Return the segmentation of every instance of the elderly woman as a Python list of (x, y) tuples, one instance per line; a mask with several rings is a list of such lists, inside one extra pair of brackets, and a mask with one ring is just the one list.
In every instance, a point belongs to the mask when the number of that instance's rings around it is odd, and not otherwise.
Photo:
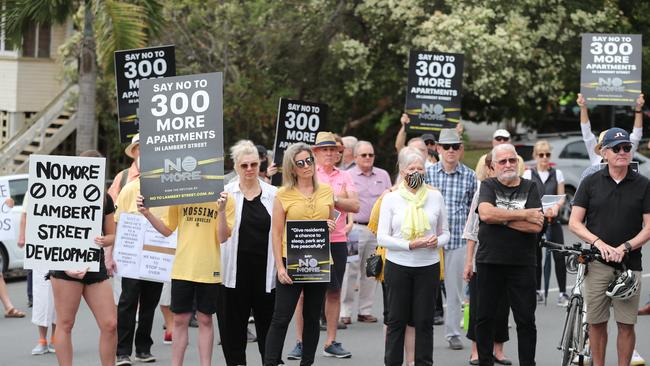
[(255, 315), (255, 324), (260, 355), (264, 357), (266, 336), (272, 318), (275, 300), (275, 271), (271, 237), (271, 216), (277, 188), (266, 183), (259, 178), (260, 160), (257, 147), (249, 140), (241, 140), (231, 148), (231, 155), (237, 176), (234, 181), (226, 185), (218, 208), (222, 214), (219, 215), (218, 236), (221, 241), (222, 282), (217, 313), (223, 350), (227, 365), (246, 365), (247, 321), (252, 310)]
[(331, 233), (336, 226), (332, 219), (334, 215), (334, 196), (330, 186), (317, 182), (314, 157), (309, 146), (303, 143), (292, 144), (285, 152), (283, 159), (283, 185), (278, 191), (274, 202), (272, 220), (272, 236), (273, 254), (277, 271), (276, 299), (272, 322), (266, 338), (264, 365), (277, 365), (282, 363), (281, 356), (288, 326), (302, 292), (304, 293), (303, 314), (304, 323), (301, 365), (312, 365), (319, 337), (319, 317), (328, 283), (293, 283), (287, 272), (286, 263), (286, 220), (327, 220)]
[[(564, 177), (561, 170), (550, 167), (551, 149), (550, 144), (545, 140), (540, 140), (534, 145), (533, 154), (536, 163), (535, 167), (524, 172), (523, 178), (531, 180), (535, 182), (541, 195), (565, 195), (565, 190)], [(545, 215), (550, 221), (545, 234), (547, 240), (559, 243), (564, 243), (562, 228), (557, 216), (561, 209), (565, 199), (562, 199), (551, 207), (546, 210)], [(553, 252), (553, 257), (555, 264), (555, 271), (560, 293), (557, 302), (557, 306), (567, 306), (569, 298), (566, 292), (566, 269), (565, 258), (561, 253)], [(544, 294), (541, 290), (542, 264), (542, 251), (540, 246), (537, 250), (537, 298), (538, 302), (544, 302)]]
[(424, 157), (409, 147), (399, 152), (398, 161), (400, 176), (403, 180), (398, 189), (385, 195), (382, 201), (377, 235), (378, 244), (386, 248), (385, 282), (388, 292), (387, 300), (388, 312), (387, 331), (384, 362), (386, 366), (401, 365), (403, 361), (405, 328), (409, 322), (414, 325), (416, 334), (415, 365), (433, 365), (433, 324), (436, 292), (439, 284), (440, 269), (438, 247), (444, 245), (450, 238), (447, 215), (442, 195), (438, 190), (427, 187), (424, 183)]
[[(467, 240), (466, 256), (465, 265), (463, 276), (468, 283), (470, 300), (469, 307), (469, 319), (467, 327), (467, 338), (472, 341), (471, 352), (469, 365), (479, 365), (475, 328), (477, 313), (477, 289), (476, 266), (475, 259), (478, 246), (479, 217), (477, 211), (480, 186), (480, 182), (484, 180), (495, 176), (492, 166), (492, 154), (486, 154), (485, 161), (485, 167), (477, 177), (479, 180), (471, 205), (465, 228), (462, 237)], [(497, 320), (497, 325), (495, 333), (494, 352), (495, 363), (503, 365), (511, 365), (512, 361), (505, 357), (503, 350), (503, 344), (509, 340), (508, 324), (509, 308), (509, 303), (506, 296), (504, 297), (496, 310), (499, 316)]]

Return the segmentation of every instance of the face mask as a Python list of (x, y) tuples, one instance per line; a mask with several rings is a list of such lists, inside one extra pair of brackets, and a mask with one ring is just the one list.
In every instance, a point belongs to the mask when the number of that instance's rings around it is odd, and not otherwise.
[(406, 175), (405, 180), (408, 186), (413, 189), (418, 189), (424, 182), (424, 175), (417, 171)]

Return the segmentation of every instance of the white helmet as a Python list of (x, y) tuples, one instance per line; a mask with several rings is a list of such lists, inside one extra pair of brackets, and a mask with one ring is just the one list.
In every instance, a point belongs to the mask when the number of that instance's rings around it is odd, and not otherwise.
[(620, 273), (614, 281), (611, 282), (607, 288), (606, 295), (613, 299), (617, 299), (624, 300), (629, 298), (635, 295), (638, 291), (640, 286), (639, 281), (637, 277), (633, 271), (629, 269)]

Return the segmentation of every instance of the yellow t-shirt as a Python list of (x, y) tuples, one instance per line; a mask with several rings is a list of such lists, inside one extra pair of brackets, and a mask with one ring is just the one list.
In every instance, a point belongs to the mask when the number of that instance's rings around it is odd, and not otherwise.
[[(286, 220), (325, 220), (329, 219), (331, 210), (334, 206), (333, 196), (333, 192), (330, 186), (320, 183), (318, 188), (310, 197), (306, 197), (296, 188), (287, 189), (286, 187), (281, 187), (277, 192), (276, 197), (281, 203), (286, 215)], [(285, 225), (282, 247), (283, 256), (285, 259), (287, 255), (286, 246), (286, 223)]]
[[(139, 194), (140, 196), (140, 179), (136, 179), (126, 184), (120, 192), (115, 203), (114, 221), (118, 222), (121, 213), (140, 214), (137, 208), (136, 199)], [(150, 208), (150, 212), (155, 216), (163, 220), (166, 216), (168, 211), (168, 207), (156, 207)]]
[(217, 233), (217, 221), (218, 213), (216, 201), (207, 203), (187, 204), (170, 206), (168, 210), (168, 216), (164, 222), (171, 231), (178, 229), (177, 249), (171, 275), (172, 279), (204, 283), (221, 283), (220, 268), (220, 243)]

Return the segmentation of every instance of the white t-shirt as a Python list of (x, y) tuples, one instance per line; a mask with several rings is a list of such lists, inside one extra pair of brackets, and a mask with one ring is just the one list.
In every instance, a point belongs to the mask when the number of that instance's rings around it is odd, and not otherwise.
[[(556, 173), (556, 177), (558, 184), (561, 184), (565, 182), (565, 179), (561, 170), (557, 169), (555, 169)], [(540, 177), (542, 181), (542, 183), (545, 183), (549, 177), (549, 171), (540, 171), (538, 170), (537, 172)], [(532, 173), (530, 169), (528, 169), (523, 173), (523, 178), (531, 180), (532, 178)]]

